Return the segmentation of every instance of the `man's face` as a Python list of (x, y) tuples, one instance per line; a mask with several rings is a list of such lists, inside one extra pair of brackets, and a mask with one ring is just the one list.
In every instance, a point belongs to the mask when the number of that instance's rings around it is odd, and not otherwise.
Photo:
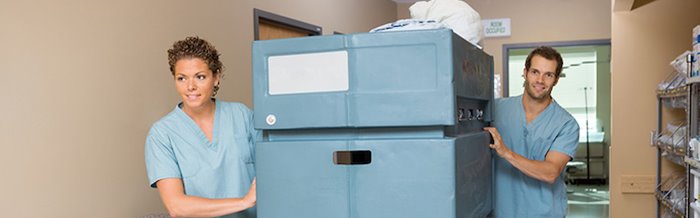
[(558, 81), (558, 77), (556, 75), (556, 70), (557, 64), (556, 60), (550, 60), (538, 55), (532, 56), (530, 69), (524, 69), (524, 74), (525, 82), (524, 84), (526, 93), (531, 98), (535, 100), (543, 100), (549, 98), (551, 95), (551, 91)]

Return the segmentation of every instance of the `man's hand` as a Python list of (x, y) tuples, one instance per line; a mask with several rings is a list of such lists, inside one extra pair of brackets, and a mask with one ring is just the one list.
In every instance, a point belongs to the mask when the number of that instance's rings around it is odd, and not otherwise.
[(487, 127), (483, 130), (489, 131), (494, 140), (494, 144), (490, 144), (489, 146), (496, 151), (497, 155), (507, 161), (516, 168), (525, 174), (531, 177), (550, 184), (554, 183), (559, 175), (560, 175), (566, 164), (571, 158), (567, 155), (557, 151), (548, 151), (543, 161), (533, 160), (528, 159), (510, 150), (504, 143), (497, 129), (493, 127)]
[(512, 155), (512, 151), (506, 146), (505, 146), (501, 137), (498, 131), (495, 127), (485, 127), (484, 130), (488, 131), (491, 135), (493, 139), (494, 143), (493, 144), (489, 144), (490, 148), (494, 149), (499, 156), (505, 159), (509, 159)]

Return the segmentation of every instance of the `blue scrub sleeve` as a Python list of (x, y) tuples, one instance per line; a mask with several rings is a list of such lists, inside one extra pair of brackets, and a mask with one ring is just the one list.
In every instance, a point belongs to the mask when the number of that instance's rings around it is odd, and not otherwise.
[(250, 148), (250, 150), (249, 150), (251, 154), (252, 162), (255, 163), (255, 148), (256, 144), (258, 141), (262, 141), (262, 131), (257, 130), (255, 129), (251, 126), (250, 130), (251, 134), (251, 139), (249, 144)]
[(248, 144), (250, 149), (249, 149), (253, 163), (255, 163), (255, 146), (258, 141), (262, 141), (263, 137), (262, 131), (255, 129), (253, 124), (254, 122), (254, 118), (253, 113), (249, 108), (245, 107), (244, 108), (246, 112), (246, 127), (248, 131), (249, 137), (249, 142)]
[(565, 124), (561, 130), (557, 135), (549, 151), (557, 151), (566, 154), (572, 158), (575, 156), (576, 149), (578, 145), (580, 128), (579, 129), (578, 123), (573, 119), (569, 119)]
[(176, 158), (172, 147), (167, 136), (160, 131), (154, 126), (150, 130), (146, 140), (145, 149), (145, 159), (149, 181), (152, 188), (156, 188), (156, 182), (161, 179), (170, 178), (182, 178)]

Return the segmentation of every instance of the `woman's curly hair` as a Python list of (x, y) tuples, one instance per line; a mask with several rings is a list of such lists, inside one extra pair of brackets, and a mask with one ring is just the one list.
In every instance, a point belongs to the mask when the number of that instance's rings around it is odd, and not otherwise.
[(168, 61), (171, 73), (175, 75), (174, 69), (175, 65), (178, 60), (189, 58), (200, 58), (206, 63), (214, 75), (221, 73), (223, 70), (223, 65), (219, 59), (220, 54), (213, 45), (212, 45), (205, 40), (195, 36), (196, 37), (188, 37), (183, 40), (178, 41), (174, 43), (172, 48), (168, 50)]

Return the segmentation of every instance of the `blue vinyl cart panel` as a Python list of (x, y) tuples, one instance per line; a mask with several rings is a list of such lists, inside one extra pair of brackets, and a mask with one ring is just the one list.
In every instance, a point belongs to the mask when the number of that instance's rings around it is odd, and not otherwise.
[(447, 29), (325, 36), (259, 41), (253, 43), (253, 66), (255, 127), (262, 129), (326, 128), (452, 125), (456, 123), (456, 97), (489, 101), (492, 97), (492, 58)]
[[(256, 153), (256, 164), (258, 183), (258, 216), (263, 217), (440, 217), (484, 217), (491, 211), (491, 154), (487, 145), (489, 138), (486, 132), (477, 132), (456, 137), (411, 139), (386, 139), (313, 141), (288, 141), (258, 142)], [(333, 155), (337, 151), (371, 151), (371, 162), (367, 164), (347, 165), (334, 164)]]

